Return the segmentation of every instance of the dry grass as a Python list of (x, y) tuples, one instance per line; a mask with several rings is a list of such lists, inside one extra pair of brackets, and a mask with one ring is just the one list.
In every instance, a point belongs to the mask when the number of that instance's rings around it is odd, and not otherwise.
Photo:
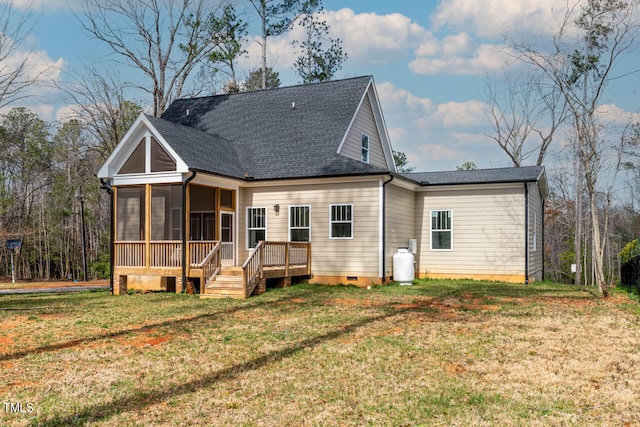
[[(102, 426), (253, 425), (616, 425), (640, 425), (640, 311), (637, 304), (618, 292), (605, 301), (579, 289), (550, 284), (524, 285), (455, 281), (427, 281), (411, 287), (389, 286), (367, 290), (348, 287), (293, 286), (244, 301), (202, 300), (189, 296), (162, 294), (141, 294), (111, 298), (106, 292), (0, 296), (0, 424), (22, 426), (98, 425)], [(21, 403), (26, 410), (31, 403), (33, 412), (10, 413), (5, 403)]]

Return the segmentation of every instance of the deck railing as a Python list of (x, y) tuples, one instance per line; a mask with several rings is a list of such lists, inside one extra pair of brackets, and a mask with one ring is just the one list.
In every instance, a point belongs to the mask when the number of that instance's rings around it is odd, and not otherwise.
[(277, 242), (261, 241), (253, 250), (248, 258), (242, 266), (244, 278), (246, 297), (251, 295), (260, 281), (264, 279), (264, 268), (283, 268), (284, 277), (290, 277), (289, 268), (292, 266), (304, 266), (306, 275), (311, 273), (311, 244), (307, 242)]

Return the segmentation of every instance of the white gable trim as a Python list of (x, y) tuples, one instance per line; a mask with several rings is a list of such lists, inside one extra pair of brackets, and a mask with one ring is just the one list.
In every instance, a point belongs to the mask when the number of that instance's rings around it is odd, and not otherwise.
[(372, 78), (371, 78), (365, 91), (364, 91), (360, 101), (338, 148), (337, 153), (340, 153), (343, 147), (357, 117), (362, 108), (364, 102), (368, 95), (369, 103), (373, 112), (375, 122), (385, 157), (388, 169), (393, 172), (397, 172), (396, 168), (389, 136), (382, 112), (376, 88)]
[[(111, 154), (97, 173), (98, 178), (111, 179), (117, 175), (123, 177), (133, 177), (154, 176), (158, 174), (166, 174), (166, 172), (156, 173), (150, 173), (150, 150), (151, 138), (153, 137), (160, 145), (176, 162), (176, 171), (171, 174), (180, 174), (188, 172), (188, 165), (183, 161), (152, 124), (144, 113), (141, 113)], [(118, 171), (128, 159), (142, 140), (146, 145), (145, 174), (124, 174), (118, 175)]]

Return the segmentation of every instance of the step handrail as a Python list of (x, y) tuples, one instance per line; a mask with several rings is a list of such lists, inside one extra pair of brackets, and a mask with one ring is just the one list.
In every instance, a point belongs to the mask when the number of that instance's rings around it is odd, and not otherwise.
[(204, 282), (204, 285), (201, 284), (203, 293), (207, 293), (205, 291), (207, 287), (215, 278), (220, 272), (221, 268), (221, 258), (220, 254), (221, 250), (221, 242), (217, 242), (201, 263), (197, 264), (196, 267), (202, 269), (202, 277), (201, 282)]

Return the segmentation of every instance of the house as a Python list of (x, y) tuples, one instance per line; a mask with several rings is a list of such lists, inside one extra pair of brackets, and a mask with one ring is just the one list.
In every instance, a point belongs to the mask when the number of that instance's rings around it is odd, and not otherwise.
[(397, 249), (415, 241), (416, 270), (419, 277), (458, 277), (525, 282), (543, 278), (543, 201), (548, 191), (543, 167), (529, 167), (447, 172), (396, 173), (393, 153), (373, 79), (369, 76), (253, 92), (176, 100), (160, 118), (141, 114), (97, 174), (112, 195), (113, 227), (112, 262), (116, 295), (129, 288), (180, 291), (191, 285), (203, 295), (246, 297), (263, 289), (268, 278), (288, 283), (296, 275), (315, 283), (369, 285), (389, 281), (393, 274), (392, 258)]

